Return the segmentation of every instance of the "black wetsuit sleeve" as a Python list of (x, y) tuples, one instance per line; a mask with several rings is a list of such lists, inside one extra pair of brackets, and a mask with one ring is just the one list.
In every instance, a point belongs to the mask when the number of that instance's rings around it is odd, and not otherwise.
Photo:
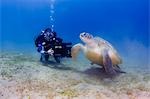
[(38, 45), (43, 43), (44, 41), (44, 36), (42, 35), (40, 35), (36, 38), (35, 43), (36, 47), (38, 47)]

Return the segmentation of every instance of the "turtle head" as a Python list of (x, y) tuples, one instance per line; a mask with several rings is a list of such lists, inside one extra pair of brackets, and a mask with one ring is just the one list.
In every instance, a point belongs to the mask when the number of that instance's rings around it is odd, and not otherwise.
[(80, 37), (80, 38), (84, 43), (88, 43), (91, 42), (92, 38), (93, 40), (93, 36), (91, 34), (84, 32), (82, 33), (81, 33), (79, 37)]

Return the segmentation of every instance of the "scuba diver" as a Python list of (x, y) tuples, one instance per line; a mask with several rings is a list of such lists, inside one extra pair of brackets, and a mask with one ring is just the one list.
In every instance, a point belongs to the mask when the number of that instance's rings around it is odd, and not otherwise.
[(49, 58), (49, 56), (53, 56), (57, 63), (60, 63), (60, 58), (67, 57), (71, 57), (71, 47), (72, 43), (63, 43), (63, 39), (57, 37), (57, 36), (56, 32), (52, 31), (51, 28), (47, 28), (47, 29), (44, 30), (46, 31), (42, 31), (35, 40), (35, 44), (37, 48), (37, 51), (42, 54), (41, 55), (40, 61), (43, 62), (47, 62)]

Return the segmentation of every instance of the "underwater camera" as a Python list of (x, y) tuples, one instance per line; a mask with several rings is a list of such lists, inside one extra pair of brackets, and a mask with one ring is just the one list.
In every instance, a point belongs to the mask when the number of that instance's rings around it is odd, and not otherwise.
[(58, 44), (54, 44), (52, 49), (54, 50), (54, 54), (52, 54), (56, 57), (69, 57), (67, 58), (71, 57), (71, 53), (72, 43), (56, 43)]

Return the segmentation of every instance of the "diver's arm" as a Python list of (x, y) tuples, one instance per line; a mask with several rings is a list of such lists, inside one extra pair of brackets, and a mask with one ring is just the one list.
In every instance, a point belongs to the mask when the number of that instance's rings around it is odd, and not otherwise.
[(46, 52), (45, 50), (44, 52), (44, 47), (40, 44), (38, 44), (38, 46), (37, 51), (42, 54)]

